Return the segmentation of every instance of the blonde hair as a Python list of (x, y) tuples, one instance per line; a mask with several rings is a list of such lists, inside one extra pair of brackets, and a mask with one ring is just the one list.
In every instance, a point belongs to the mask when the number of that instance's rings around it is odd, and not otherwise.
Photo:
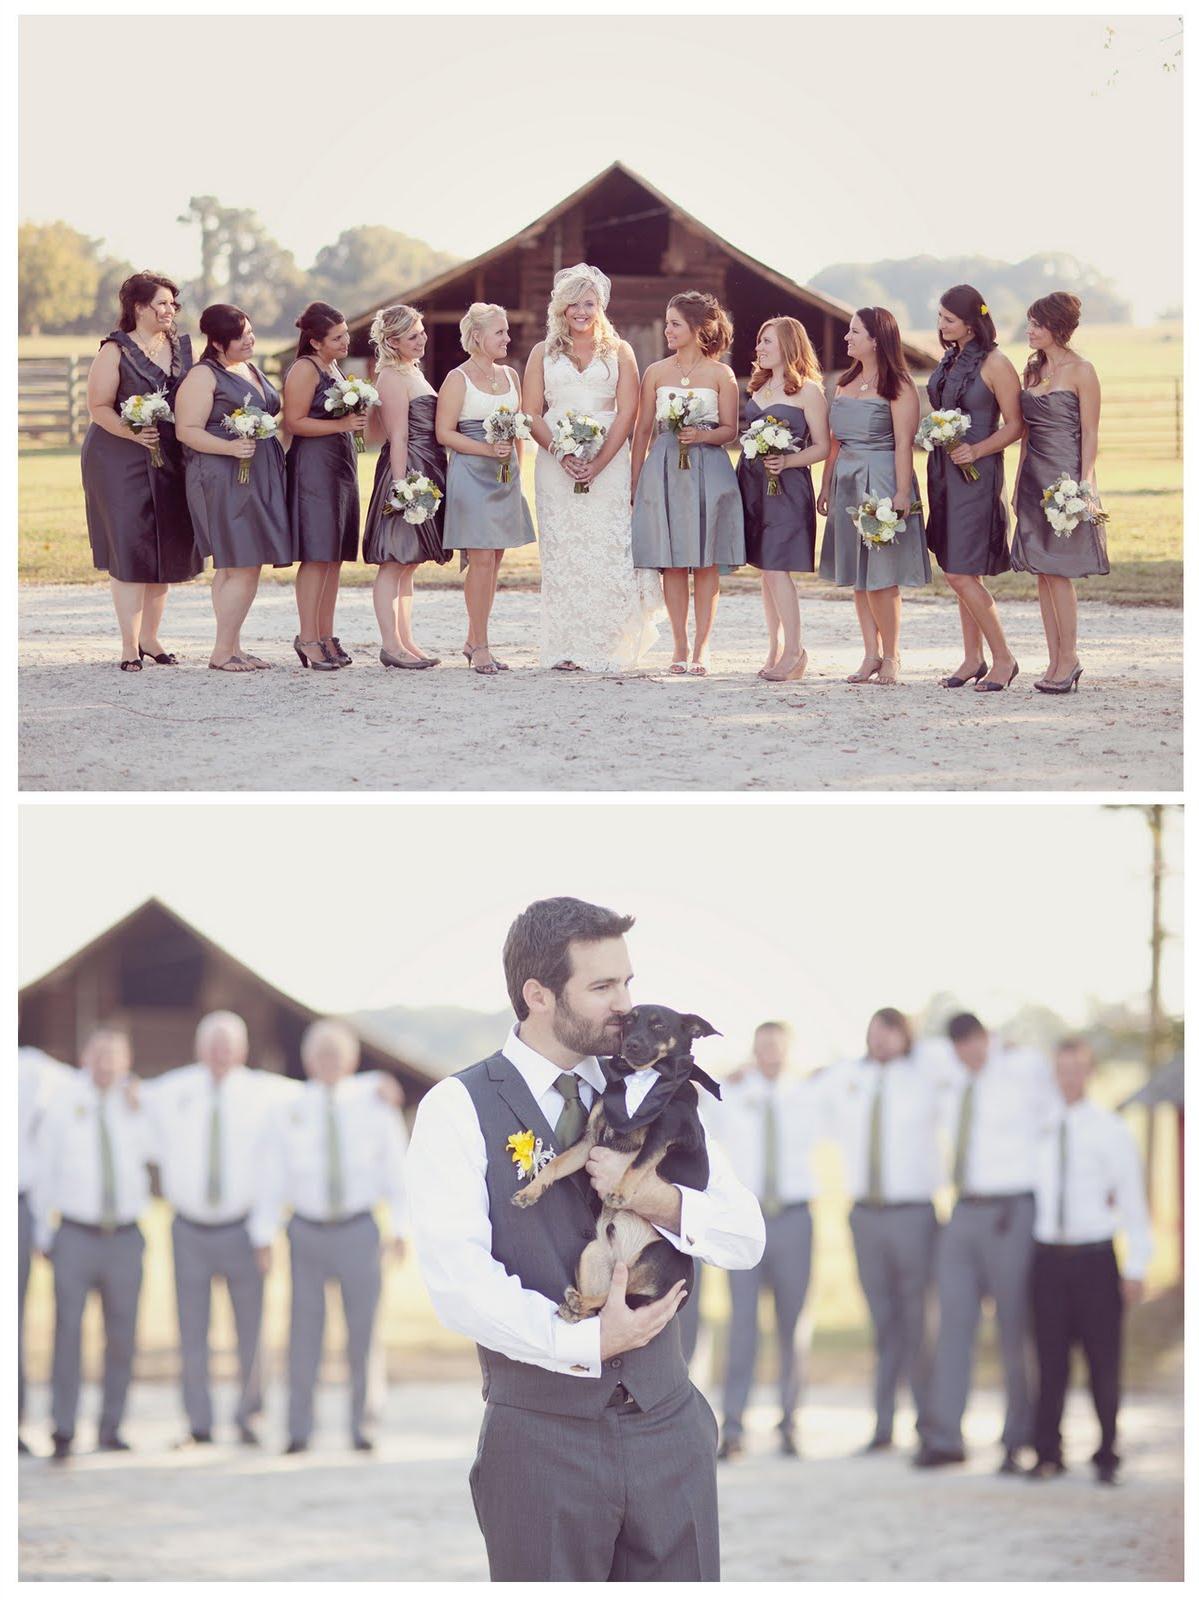
[(402, 363), (391, 347), (391, 341), (404, 338), (421, 319), (421, 313), (414, 307), (404, 304), (398, 304), (378, 310), (371, 323), (369, 338), (375, 349), (377, 369), (396, 368)]
[(478, 336), (486, 322), (497, 316), (507, 317), (506, 308), (495, 303), (473, 302), (460, 322), (460, 339), (461, 347), (468, 356), (476, 355)]
[[(807, 381), (821, 382), (821, 369), (806, 328), (798, 319), (785, 316), (767, 319), (758, 330), (759, 339), (767, 327), (774, 327), (783, 363), (783, 384), (784, 394), (796, 395)], [(770, 374), (755, 361), (748, 384), (748, 391), (751, 395), (768, 381)]]
[(360, 1040), (358, 1034), (350, 1025), (338, 1018), (319, 1018), (308, 1026), (301, 1038), (300, 1051), (302, 1061), (307, 1062), (315, 1051), (327, 1042), (338, 1048), (342, 1058), (357, 1061), (360, 1053)]
[(595, 352), (597, 356), (613, 355), (618, 351), (620, 339), (607, 317), (605, 308), (607, 297), (604, 287), (589, 269), (581, 267), (567, 273), (559, 274), (548, 302), (546, 331), (545, 354), (547, 358), (571, 353), (572, 341), (565, 314), (569, 306), (578, 302), (588, 289), (594, 292), (598, 303), (595, 321)]

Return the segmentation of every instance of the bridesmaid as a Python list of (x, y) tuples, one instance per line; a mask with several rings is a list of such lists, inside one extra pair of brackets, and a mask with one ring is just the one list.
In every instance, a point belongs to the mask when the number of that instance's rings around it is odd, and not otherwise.
[[(819, 364), (806, 329), (796, 318), (782, 317), (766, 321), (759, 330), (745, 413), (745, 428), (768, 413), (789, 426), (797, 447), (786, 455), (748, 458), (743, 454), (736, 470), (744, 509), (747, 562), (760, 569), (769, 643), (769, 656), (758, 676), (772, 682), (802, 679), (809, 657), (802, 644), (799, 599), (792, 572), (815, 570), (816, 513), (810, 465), (827, 457), (829, 446), (828, 406), (823, 391)], [(779, 494), (766, 493), (770, 480), (778, 481)]]
[[(671, 674), (687, 674), (689, 573), (694, 573), (695, 630), (690, 674), (708, 675), (708, 645), (717, 607), (721, 566), (736, 567), (745, 563), (744, 517), (736, 476), (725, 448), (738, 434), (739, 393), (732, 368), (717, 359), (732, 344), (732, 323), (714, 295), (690, 290), (669, 300), (663, 329), (670, 356), (647, 366), (642, 382), (639, 413), (632, 446), (632, 546), (634, 567), (662, 571), (663, 592), (674, 640)], [(693, 391), (703, 403), (703, 421), (676, 434), (661, 426), (650, 449), (659, 389)], [(679, 445), (690, 447), (690, 470), (679, 468)]]
[[(190, 338), (175, 331), (178, 287), (165, 276), (142, 271), (126, 279), (119, 291), (121, 312), (118, 327), (103, 340), (90, 370), (86, 395), (91, 422), (82, 447), (81, 466), (88, 529), (95, 568), (109, 573), (111, 594), (122, 638), (121, 671), (141, 672), (143, 658), (169, 667), (177, 664), (176, 656), (163, 650), (158, 634), (169, 584), (190, 580), (200, 572), (184, 485), (182, 455), (171, 423), (135, 432), (120, 418), (120, 405), (132, 396), (163, 390), (172, 401), (175, 388), (192, 363)], [(150, 453), (157, 447), (163, 465), (153, 466)]]
[[(922, 587), (932, 580), (913, 464), (913, 443), (921, 409), (916, 388), (907, 370), (895, 317), (883, 307), (870, 307), (854, 312), (845, 341), (851, 364), (843, 374), (830, 409), (831, 449), (823, 475), (817, 510), (827, 518), (820, 558), (820, 577), (843, 587), (852, 585), (865, 651), (861, 667), (847, 679), (854, 684), (872, 681), (891, 687), (899, 680), (900, 587)], [(849, 515), (868, 495), (888, 496), (907, 523), (891, 547), (867, 547)]]
[[(469, 629), (463, 652), (474, 671), (489, 676), (508, 668), (490, 650), (487, 630), (504, 550), (534, 542), (532, 519), (522, 493), (520, 466), (523, 446), (518, 442), (486, 443), (483, 421), (500, 406), (521, 410), (521, 388), (515, 370), (498, 364), (507, 353), (510, 336), (506, 312), (502, 306), (476, 301), (460, 321), (461, 344), (469, 359), (448, 374), (438, 394), (435, 429), (437, 442), (449, 452), (443, 538), (445, 551), (461, 550), (466, 567), (464, 586)], [(511, 462), (510, 482), (500, 483), (497, 462)]]
[(402, 303), (377, 312), (369, 333), (376, 352), (376, 384), (381, 398), (378, 419), (372, 414), (372, 427), (383, 435), (363, 537), (363, 560), (379, 564), (372, 595), (382, 643), (379, 660), (386, 667), (422, 669), (437, 665), (440, 658), (425, 653), (413, 638), (411, 622), (415, 574), (419, 563), (430, 560), (442, 565), (451, 559), (442, 544), (442, 502), (437, 512), (421, 525), (409, 524), (399, 515), (384, 515), (382, 511), (393, 482), (411, 472), (421, 473), (445, 492), (446, 456), (433, 431), (438, 396), (419, 366), (428, 339), (419, 311)]
[(1041, 508), (1042, 491), (1063, 472), (1089, 485), (1097, 500), (1096, 465), (1101, 394), (1096, 369), (1072, 349), (1069, 343), (1079, 324), (1082, 302), (1071, 293), (1055, 292), (1034, 302), (1028, 309), (1028, 341), (1033, 353), (1025, 368), (1021, 404), (1026, 430), (1016, 477), (1015, 497), (1016, 525), (1011, 554), (1012, 569), (1035, 573), (1050, 660), (1046, 673), (1034, 686), (1043, 692), (1061, 694), (1076, 688), (1082, 672), (1077, 655), (1077, 599), (1072, 579), (1110, 572), (1103, 524), (1083, 522), (1067, 538), (1054, 534)]
[[(958, 601), (964, 648), (963, 664), (950, 676), (940, 680), (943, 687), (957, 689), (972, 681), (977, 692), (1006, 690), (1019, 672), (1012, 656), (992, 596), (981, 578), (1009, 570), (1003, 450), (1023, 434), (1019, 378), (1010, 361), (998, 350), (995, 326), (981, 294), (971, 285), (957, 285), (940, 297), (938, 332), (945, 354), (926, 386), (931, 407), (938, 410), (961, 409), (972, 421), (964, 440), (951, 450), (933, 449), (928, 458), (928, 543)], [(980, 476), (971, 482), (959, 468), (974, 463)], [(984, 657), (984, 639), (993, 656), (989, 670)]]
[(365, 431), (368, 413), (358, 410), (339, 418), (330, 417), (323, 406), (333, 382), (342, 376), (339, 364), (349, 353), (350, 335), (342, 313), (326, 303), (315, 300), (296, 321), (300, 334), (296, 356), (283, 384), (283, 424), (291, 439), (286, 470), (287, 504), (293, 551), (300, 563), (295, 586), (300, 631), (292, 643), (303, 668), (334, 671), (353, 662), (334, 634), (334, 617), (342, 562), (357, 559), (360, 510), (356, 451), (351, 435)]
[[(226, 304), (207, 306), (199, 321), (207, 342), (200, 361), (181, 382), (176, 399), (176, 427), (184, 452), (187, 497), (200, 554), (213, 560), (212, 602), (216, 621), (216, 637), (209, 666), (213, 671), (244, 672), (270, 667), (268, 662), (241, 649), (240, 632), (257, 590), (262, 565), (290, 566), (295, 558), (286, 499), (284, 452), (279, 438), (257, 441), (234, 438), (222, 428), (222, 419), (249, 401), (276, 417), (282, 408), (279, 393), (251, 360), (255, 336), (245, 312)], [(250, 460), (250, 483), (237, 483), (238, 462)]]

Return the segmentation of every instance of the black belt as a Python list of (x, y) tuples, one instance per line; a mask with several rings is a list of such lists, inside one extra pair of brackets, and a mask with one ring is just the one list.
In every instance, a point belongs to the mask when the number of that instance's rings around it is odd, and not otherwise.
[(139, 1230), (136, 1221), (108, 1226), (101, 1224), (94, 1224), (63, 1216), (60, 1223), (64, 1226), (70, 1226), (93, 1235), (107, 1237)]
[(297, 1212), (293, 1212), (293, 1219), (298, 1220), (310, 1226), (320, 1228), (332, 1228), (344, 1226), (372, 1216), (369, 1210), (363, 1210), (348, 1216), (333, 1220), (320, 1220), (308, 1217)]
[(1011, 1203), (1024, 1200), (1032, 1200), (1036, 1197), (1032, 1191), (1021, 1191), (1012, 1193), (994, 1194), (964, 1194), (959, 1196), (956, 1203), (960, 1205), (978, 1205)]
[(611, 1408), (623, 1406), (636, 1406), (636, 1401), (623, 1384), (618, 1383), (613, 1391), (611, 1396), (606, 1403), (606, 1408)]
[(223, 1222), (205, 1222), (192, 1218), (181, 1213), (176, 1213), (176, 1219), (198, 1229), (209, 1231), (227, 1228), (244, 1227), (248, 1221), (248, 1214)]
[(1036, 1241), (1038, 1250), (1063, 1255), (1102, 1252), (1110, 1252), (1114, 1248), (1112, 1239), (1079, 1243), (1059, 1243)]

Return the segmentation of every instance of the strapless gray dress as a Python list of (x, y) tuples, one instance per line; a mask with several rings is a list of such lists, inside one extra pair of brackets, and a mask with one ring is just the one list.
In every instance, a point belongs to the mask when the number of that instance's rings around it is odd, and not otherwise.
[[(978, 481), (968, 480), (942, 447), (929, 452), (927, 541), (943, 572), (965, 575), (994, 575), (1009, 570), (1007, 511), (1004, 492), (1004, 468), (1002, 451), (977, 460)], [(961, 409), (970, 415), (971, 424), (964, 441), (974, 445), (994, 433), (1001, 419), (998, 403), (981, 376), (981, 367), (988, 354), (975, 338), (959, 355), (948, 349), (928, 382), (928, 395), (932, 409)]]
[[(536, 540), (531, 515), (522, 491), (520, 464), (514, 447), (508, 460), (512, 475), (508, 483), (499, 482), (501, 462), (496, 458), (449, 452), (444, 507), (443, 547), (446, 553), (474, 549), (507, 549), (523, 546)], [(484, 442), (484, 422), (462, 418), (456, 429), (471, 439)]]
[[(834, 465), (819, 569), (820, 577), (839, 586), (872, 591), (894, 587), (922, 587), (932, 580), (921, 511), (915, 498), (906, 518), (906, 526), (890, 547), (865, 546), (850, 514), (868, 495), (893, 496), (896, 490), (895, 448), (890, 403), (883, 398), (836, 396), (830, 408), (830, 430), (840, 446)], [(912, 495), (918, 495), (918, 484), (913, 476)]]
[[(350, 433), (306, 437), (294, 434), (286, 458), (286, 495), (293, 545), (296, 560), (329, 563), (357, 560), (360, 507), (356, 450)], [(308, 416), (315, 420), (330, 420), (323, 403), (335, 379), (312, 360), (319, 376)]]
[(639, 478), (632, 517), (632, 558), (635, 569), (699, 569), (714, 566), (737, 568), (746, 561), (744, 515), (735, 472), (724, 446), (691, 445), (689, 471), (678, 468), (678, 436), (662, 426), (648, 454)]
[[(292, 565), (296, 558), (287, 506), (284, 450), (278, 438), (259, 440), (250, 462), (249, 483), (237, 483), (239, 460), (230, 456), (201, 453), (184, 448), (187, 497), (200, 554), (213, 560), (214, 568)], [(222, 419), (245, 404), (247, 393), (255, 406), (277, 417), (282, 407), (279, 393), (255, 365), (253, 370), (263, 393), (216, 362), (209, 362), (216, 384), (206, 431), (227, 442), (233, 437), (222, 427)]]
[[(383, 508), (394, 480), (391, 468), (389, 444), (385, 443), (378, 458), (363, 536), (363, 561), (380, 565), (387, 562), (415, 564), (430, 560), (440, 564), (449, 562), (453, 554), (442, 544), (442, 521), (446, 503), (443, 499), (436, 514), (420, 525), (408, 524), (400, 514), (384, 515)], [(436, 439), (434, 429), (437, 395), (417, 395), (409, 401), (408, 424), (408, 471), (423, 474), (441, 488), (444, 497), (446, 487), (446, 452)]]
[[(815, 568), (816, 528), (815, 498), (810, 467), (788, 468), (777, 477), (782, 492), (774, 496), (767, 494), (767, 473), (760, 457), (748, 458), (743, 453), (736, 471), (744, 512), (746, 561), (762, 571), (809, 572)], [(798, 404), (772, 403), (768, 411), (791, 429), (795, 439), (793, 451), (802, 451), (811, 445), (811, 435), (803, 409)], [(751, 396), (745, 407), (745, 429), (768, 413)]]
[[(112, 435), (92, 422), (87, 431), (80, 454), (87, 524), (94, 566), (121, 582), (158, 584), (188, 581), (202, 570), (186, 496), (182, 452), (171, 423), (158, 423), (163, 467), (153, 467), (149, 451), (139, 443)], [(145, 354), (128, 332), (115, 329), (100, 344), (115, 343), (120, 351), (118, 387), (113, 407), (117, 410), (130, 397), (163, 389), (172, 405), (175, 388), (192, 365), (191, 340), (184, 334), (173, 341), (171, 370), (169, 375)]]
[(1077, 479), (1081, 471), (1081, 426), (1078, 396), (1071, 391), (1057, 390), (1038, 396), (1024, 389), (1020, 398), (1027, 431), (1026, 450), (1016, 496), (1016, 527), (1011, 549), (1011, 563), (1013, 570), (1070, 578), (1106, 574), (1110, 571), (1104, 526), (1086, 522), (1080, 523), (1073, 533), (1065, 537), (1055, 534), (1044, 515), (1041, 504), (1042, 491), (1064, 471)]

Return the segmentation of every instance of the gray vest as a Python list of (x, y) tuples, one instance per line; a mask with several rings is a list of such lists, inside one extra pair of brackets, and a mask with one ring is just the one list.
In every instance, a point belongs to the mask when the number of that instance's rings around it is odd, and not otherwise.
[[(491, 1255), (528, 1288), (560, 1304), (566, 1287), (574, 1283), (579, 1255), (596, 1234), (590, 1182), (582, 1172), (553, 1185), (535, 1206), (517, 1210), (510, 1200), (521, 1181), (506, 1143), (511, 1134), (531, 1130), (556, 1151), (555, 1137), (520, 1071), (500, 1052), (458, 1074), (474, 1104), (487, 1153), (486, 1177), (492, 1238)], [(578, 1417), (599, 1417), (619, 1382), (646, 1412), (689, 1382), (677, 1317), (648, 1345), (604, 1361), (600, 1380), (554, 1372), (478, 1346), (484, 1398), (495, 1403)]]

